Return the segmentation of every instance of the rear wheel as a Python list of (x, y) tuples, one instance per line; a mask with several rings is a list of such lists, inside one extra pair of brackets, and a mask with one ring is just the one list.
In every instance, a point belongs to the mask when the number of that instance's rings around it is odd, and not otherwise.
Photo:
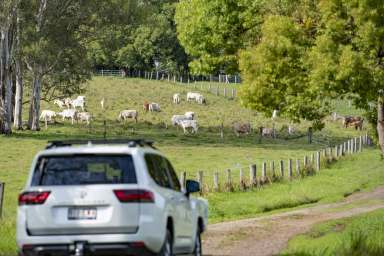
[(172, 238), (171, 234), (169, 230), (167, 230), (166, 237), (163, 245), (161, 250), (159, 254), (159, 256), (173, 256), (173, 249)]
[(201, 231), (199, 227), (198, 227), (195, 240), (195, 243), (193, 255), (196, 256), (200, 256), (202, 255), (202, 251), (201, 236)]

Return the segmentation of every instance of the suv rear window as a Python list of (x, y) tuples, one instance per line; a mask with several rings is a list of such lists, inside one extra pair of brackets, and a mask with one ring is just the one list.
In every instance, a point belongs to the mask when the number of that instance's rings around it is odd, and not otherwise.
[(128, 155), (82, 155), (61, 156), (46, 156), (39, 158), (34, 173), (32, 181), (32, 186), (49, 186), (62, 185), (103, 184), (132, 184), (137, 183), (135, 171), (132, 157)]

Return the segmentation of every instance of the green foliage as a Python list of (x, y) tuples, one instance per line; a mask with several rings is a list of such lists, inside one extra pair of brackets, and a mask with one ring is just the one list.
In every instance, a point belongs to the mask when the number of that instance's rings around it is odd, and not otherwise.
[(132, 69), (149, 70), (155, 68), (154, 62), (159, 61), (161, 70), (174, 71), (181, 71), (187, 69), (187, 57), (183, 49), (180, 45), (176, 37), (176, 30), (173, 17), (175, 11), (174, 0), (157, 2), (155, 1), (143, 1), (139, 0), (131, 1), (127, 1), (115, 0), (103, 5), (98, 14), (104, 22), (98, 22), (101, 28), (94, 31), (95, 35), (95, 40), (87, 46), (90, 50), (89, 55), (94, 67), (120, 67), (128, 69)]
[(247, 43), (244, 37), (255, 38), (249, 34), (257, 34), (257, 24), (261, 22), (260, 16), (258, 15), (262, 1), (226, 0), (211, 1), (197, 0), (182, 0), (177, 6), (175, 20), (177, 24), (178, 38), (187, 51), (194, 59), (190, 64), (193, 71), (198, 74), (210, 74), (222, 71), (229, 73), (234, 73), (238, 71), (237, 62), (237, 52)]
[(271, 114), (274, 109), (278, 109), (286, 116), (295, 121), (300, 121), (301, 117), (315, 122), (315, 128), (322, 126), (318, 123), (328, 112), (328, 106), (324, 103), (322, 95), (319, 93), (316, 86), (308, 87), (307, 78), (307, 71), (304, 62), (305, 52), (309, 42), (302, 28), (295, 23), (291, 18), (283, 16), (271, 16), (267, 18), (262, 27), (262, 39), (260, 43), (254, 47), (247, 50), (243, 51), (240, 57), (240, 67), (243, 75), (244, 85), (241, 92), (242, 103), (246, 106), (253, 109)]

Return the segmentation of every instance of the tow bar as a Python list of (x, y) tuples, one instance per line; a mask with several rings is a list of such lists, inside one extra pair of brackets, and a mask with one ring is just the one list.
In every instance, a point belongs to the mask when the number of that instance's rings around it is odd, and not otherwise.
[(74, 246), (74, 252), (73, 256), (84, 256), (84, 246), (85, 248), (84, 244), (86, 243), (82, 242), (76, 242)]

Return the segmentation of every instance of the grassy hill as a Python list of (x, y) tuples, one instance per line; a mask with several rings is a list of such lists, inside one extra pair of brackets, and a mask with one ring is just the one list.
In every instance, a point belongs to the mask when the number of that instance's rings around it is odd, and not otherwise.
[[(304, 121), (300, 124), (294, 124), (298, 134), (290, 138), (286, 131), (279, 131), (290, 122), (279, 117), (275, 124), (279, 135), (278, 139), (262, 138), (256, 133), (258, 127), (262, 126), (271, 128), (273, 124), (271, 118), (243, 108), (237, 100), (232, 100), (206, 92), (203, 86), (203, 92), (207, 99), (208, 104), (203, 106), (185, 101), (187, 91), (199, 91), (200, 85), (183, 85), (164, 82), (135, 79), (97, 77), (84, 85), (88, 111), (95, 115), (92, 124), (88, 127), (84, 124), (71, 125), (69, 121), (61, 122), (49, 126), (46, 131), (43, 127), (40, 132), (20, 131), (9, 137), (0, 136), (0, 181), (6, 182), (5, 207), (3, 213), (4, 218), (0, 222), (0, 252), (10, 252), (15, 250), (14, 227), (18, 193), (24, 184), (33, 156), (46, 145), (47, 140), (77, 138), (102, 138), (104, 131), (103, 121), (106, 120), (107, 138), (125, 137), (150, 139), (155, 141), (158, 148), (168, 156), (178, 172), (187, 171), (189, 177), (195, 178), (197, 170), (204, 170), (208, 183), (212, 178), (212, 173), (230, 168), (234, 170), (234, 179), (240, 167), (246, 167), (253, 162), (259, 164), (263, 161), (302, 157), (309, 152), (334, 144), (361, 133), (350, 129), (343, 129), (340, 122), (327, 122), (325, 130), (314, 134), (314, 143), (309, 145), (305, 136), (309, 123)], [(237, 211), (225, 204), (220, 204), (221, 201), (236, 201), (240, 192), (232, 195), (220, 194), (210, 196), (212, 216), (217, 220), (231, 218), (236, 218)], [(195, 135), (184, 135), (181, 129), (171, 126), (170, 117), (175, 114), (182, 114), (187, 111), (194, 111), (200, 124), (199, 132)], [(237, 138), (230, 129), (233, 121), (249, 121), (255, 130), (250, 136)], [(116, 121), (119, 112), (124, 109), (138, 109), (139, 121), (136, 125), (132, 120), (124, 124)], [(161, 103), (162, 113), (145, 113), (142, 109), (142, 104), (146, 101)], [(360, 114), (357, 110), (347, 107), (345, 102), (335, 102), (335, 110), (342, 114)], [(172, 95), (177, 92), (182, 94), (182, 102), (179, 106), (172, 103)], [(42, 109), (60, 110), (51, 103), (42, 102)], [(225, 129), (224, 140), (221, 139), (219, 127), (223, 121)], [(242, 197), (241, 201), (248, 201), (247, 196), (253, 197), (259, 192), (255, 191)], [(106, 111), (101, 110), (100, 101), (104, 97), (106, 101)], [(244, 210), (255, 208), (251, 202)], [(222, 212), (224, 208), (228, 209), (228, 213)], [(245, 213), (239, 216), (249, 216)], [(375, 158), (373, 153), (369, 156)]]

